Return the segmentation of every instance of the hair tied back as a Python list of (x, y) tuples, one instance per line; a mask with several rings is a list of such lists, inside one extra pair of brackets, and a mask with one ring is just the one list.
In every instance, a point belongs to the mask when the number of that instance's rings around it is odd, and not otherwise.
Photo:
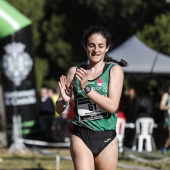
[(112, 62), (116, 63), (122, 67), (127, 67), (128, 65), (128, 63), (124, 60), (122, 59), (119, 61), (116, 60), (111, 57), (110, 57), (107, 55), (106, 54), (104, 61), (107, 62)]

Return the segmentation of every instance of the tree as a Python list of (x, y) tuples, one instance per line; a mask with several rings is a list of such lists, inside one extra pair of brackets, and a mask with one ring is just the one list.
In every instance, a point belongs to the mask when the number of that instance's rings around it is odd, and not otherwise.
[(144, 29), (141, 31), (137, 32), (137, 36), (149, 46), (154, 49), (160, 52), (165, 54), (170, 55), (170, 13), (166, 13), (156, 17), (153, 24), (152, 25), (150, 24), (145, 25)]

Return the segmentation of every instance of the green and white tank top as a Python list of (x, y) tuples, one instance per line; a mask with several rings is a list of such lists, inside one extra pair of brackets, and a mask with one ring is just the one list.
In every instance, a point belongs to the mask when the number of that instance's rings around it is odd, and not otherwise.
[[(79, 82), (75, 77), (74, 91), (75, 105), (75, 109), (74, 107), (75, 114), (73, 122), (76, 125), (85, 127), (95, 131), (100, 131), (111, 130), (116, 129), (117, 116), (117, 112), (116, 112), (112, 114), (110, 113), (87, 97), (84, 91), (82, 91), (79, 87)], [(103, 70), (103, 72), (100, 76), (93, 80), (88, 80), (88, 85), (94, 90), (102, 95), (107, 96), (108, 96), (109, 85), (110, 73), (110, 69), (115, 65), (113, 64), (105, 64), (105, 66)], [(85, 68), (86, 70), (87, 66), (88, 65), (82, 65), (81, 67)]]

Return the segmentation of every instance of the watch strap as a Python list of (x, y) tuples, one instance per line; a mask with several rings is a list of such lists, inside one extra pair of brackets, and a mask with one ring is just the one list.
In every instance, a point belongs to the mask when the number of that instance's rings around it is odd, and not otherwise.
[(68, 103), (70, 102), (64, 102), (66, 101), (62, 100), (62, 103), (64, 107), (68, 108), (70, 104)]

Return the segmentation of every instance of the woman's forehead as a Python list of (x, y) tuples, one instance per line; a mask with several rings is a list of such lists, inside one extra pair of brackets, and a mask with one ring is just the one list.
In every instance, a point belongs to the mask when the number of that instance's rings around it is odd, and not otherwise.
[(106, 42), (106, 38), (104, 37), (100, 34), (92, 34), (90, 37), (89, 35), (88, 42), (95, 42), (93, 41), (98, 42)]

